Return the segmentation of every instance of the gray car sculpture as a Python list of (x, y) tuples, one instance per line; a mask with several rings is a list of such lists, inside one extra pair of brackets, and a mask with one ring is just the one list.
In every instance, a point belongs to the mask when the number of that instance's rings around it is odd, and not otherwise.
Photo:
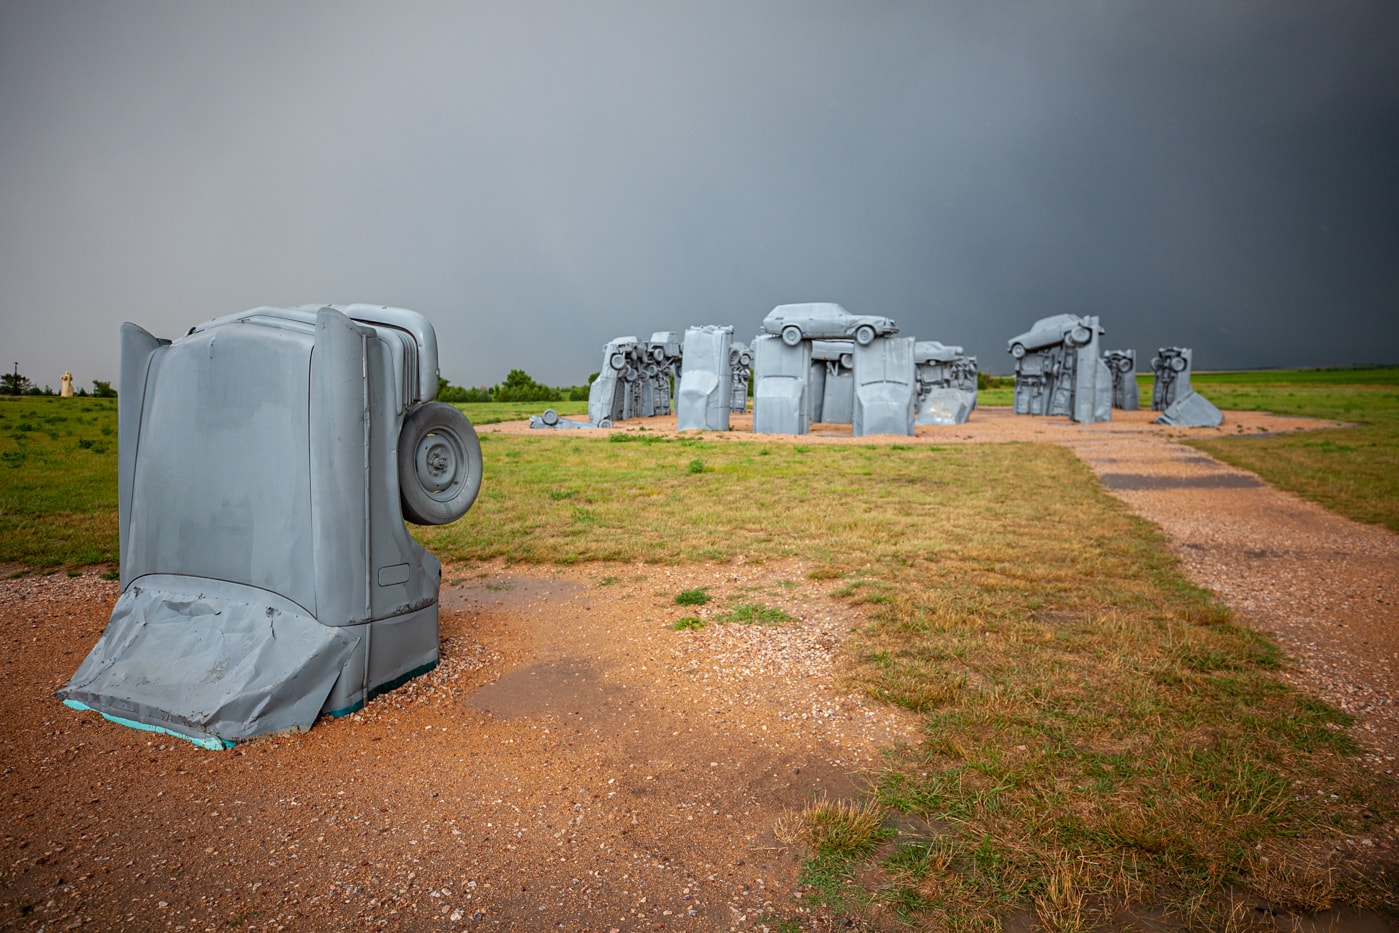
[(914, 348), (918, 394), (916, 423), (928, 425), (955, 425), (965, 423), (977, 404), (977, 363), (975, 357), (964, 356), (962, 347), (944, 345), (937, 341), (916, 341)]
[(730, 348), (730, 399), (729, 408), (732, 413), (744, 413), (747, 409), (748, 397), (753, 359), (753, 354), (748, 346), (740, 342), (732, 344)]
[(753, 432), (758, 433), (800, 435), (808, 433), (810, 424), (810, 410), (807, 398), (809, 374), (811, 363), (811, 342), (802, 340), (791, 346), (777, 336), (765, 334), (754, 339), (754, 399)]
[(1110, 420), (1112, 384), (1111, 374), (1098, 356), (1098, 342), (1103, 331), (1097, 317), (1062, 314), (1038, 320), (1031, 330), (1008, 341), (1008, 350), (1015, 360), (1016, 371), (1014, 408), (1015, 414), (1066, 415), (1076, 422), (1100, 422)]
[(785, 344), (792, 347), (804, 340), (841, 338), (853, 339), (857, 344), (868, 345), (878, 336), (896, 333), (898, 328), (891, 319), (875, 316), (853, 315), (838, 304), (826, 302), (779, 305), (763, 319), (762, 328), (766, 333), (780, 336)]
[(866, 345), (856, 344), (854, 352), (854, 407), (852, 421), (853, 436), (881, 434), (911, 435), (915, 434), (915, 411), (917, 392), (914, 356), (914, 337), (884, 337)]
[(677, 430), (729, 430), (732, 401), (732, 326), (706, 325), (688, 328), (685, 334), (683, 348), (685, 364), (679, 383), (676, 406)]
[(1153, 388), (1153, 410), (1163, 412), (1154, 422), (1162, 424), (1187, 427), (1216, 427), (1223, 423), (1223, 415), (1218, 408), (1193, 389), (1191, 379), (1193, 353), (1191, 349), (1180, 347), (1161, 347), (1152, 361), (1155, 376)]
[(600, 427), (610, 427), (615, 421), (671, 414), (672, 378), (680, 371), (682, 354), (681, 336), (675, 332), (656, 332), (645, 344), (630, 336), (616, 338), (604, 346), (602, 366), (589, 391), (589, 422)]
[(530, 429), (592, 429), (598, 427), (590, 422), (584, 422), (561, 417), (555, 409), (547, 408), (539, 415), (530, 415), (529, 424)]
[(810, 415), (809, 420), (814, 423), (851, 424), (853, 419), (854, 401), (854, 344), (848, 340), (818, 340), (812, 342), (811, 363), (808, 392)]
[(1120, 410), (1135, 411), (1139, 408), (1139, 395), (1135, 369), (1135, 350), (1108, 350), (1103, 352), (1102, 358), (1112, 378), (1112, 406)]
[(457, 409), (434, 401), (438, 382), (436, 334), (423, 316), (401, 309), (352, 304), (344, 307), (261, 308), (205, 322), (175, 340), (159, 339), (131, 323), (122, 325), (118, 431), (120, 593), (103, 636), (58, 695), (70, 707), (96, 711), (115, 721), (218, 748), (265, 733), (308, 730), (319, 714), (343, 715), (437, 664), (440, 563), (407, 533), (403, 519), (426, 525), (455, 521), (468, 511), (481, 485), (481, 453), (473, 427)]

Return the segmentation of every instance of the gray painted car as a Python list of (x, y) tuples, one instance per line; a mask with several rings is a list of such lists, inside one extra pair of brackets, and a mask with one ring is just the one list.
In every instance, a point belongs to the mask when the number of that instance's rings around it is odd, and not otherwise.
[(1028, 351), (1038, 350), (1064, 342), (1070, 348), (1086, 345), (1092, 338), (1093, 334), (1083, 318), (1069, 314), (1061, 314), (1038, 320), (1031, 330), (1008, 341), (1008, 350), (1014, 358), (1019, 359)]
[(884, 317), (851, 314), (838, 304), (827, 302), (784, 304), (776, 307), (764, 318), (762, 325), (764, 331), (781, 337), (788, 346), (795, 346), (804, 339), (852, 339), (861, 345), (868, 345), (878, 336), (896, 333), (898, 329), (894, 321)]

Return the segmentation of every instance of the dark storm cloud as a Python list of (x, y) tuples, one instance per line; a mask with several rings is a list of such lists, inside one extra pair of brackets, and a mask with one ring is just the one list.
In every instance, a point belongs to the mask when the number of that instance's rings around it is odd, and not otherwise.
[(730, 322), (745, 340), (774, 303), (834, 299), (854, 311), (895, 316), (905, 333), (964, 345), (995, 372), (1009, 368), (1003, 341), (1039, 317), (1063, 311), (1102, 314), (1110, 347), (1194, 346), (1202, 368), (1399, 360), (1399, 9), (1387, 2), (714, 3), (240, 4), (10, 4), (0, 11), (0, 306), (9, 356), (41, 384), (72, 368), (81, 383), (114, 377), (116, 325), (128, 318), (168, 337), (205, 318), (260, 304), (378, 300), (424, 311), (440, 332), (444, 375), (459, 383), (493, 383), (515, 365), (548, 382), (581, 382), (610, 336)]

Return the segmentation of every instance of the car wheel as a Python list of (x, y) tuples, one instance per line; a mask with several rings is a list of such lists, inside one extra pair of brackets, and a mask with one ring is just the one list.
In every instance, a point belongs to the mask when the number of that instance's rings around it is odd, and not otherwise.
[(1127, 358), (1122, 358), (1117, 361), (1117, 367), (1120, 372), (1125, 373), (1131, 372), (1133, 368), (1133, 361)]
[(743, 368), (749, 368), (752, 363), (752, 355), (750, 351), (744, 350), (739, 357), (739, 365)]
[(1170, 369), (1176, 372), (1182, 372), (1186, 367), (1186, 362), (1183, 357), (1178, 356), (1170, 358), (1169, 365)]
[(660, 363), (665, 362), (666, 354), (664, 347), (653, 347), (651, 353), (652, 357), (655, 362)]
[(795, 325), (788, 325), (783, 328), (781, 332), (781, 338), (784, 344), (794, 347), (800, 344), (803, 335), (801, 329)]
[(557, 425), (559, 421), (559, 416), (556, 410), (549, 408), (542, 413), (541, 418), (543, 423), (551, 427)]
[(442, 525), (455, 521), (465, 515), (475, 500), (480, 489), (483, 463), (479, 441), (470, 421), (456, 407), (438, 402), (429, 402), (412, 411), (405, 419), (399, 438), (397, 456), (402, 510), (405, 520), (422, 525)]
[(612, 420), (608, 418), (603, 418), (598, 422), (597, 427), (600, 428), (612, 428), (613, 424)]
[(845, 353), (840, 354), (839, 361), (840, 366), (846, 369), (853, 369), (854, 359), (853, 353)]
[(1026, 353), (1026, 350), (1023, 344), (1017, 342), (1012, 345), (1010, 349), (1011, 355), (1016, 359), (1020, 359), (1024, 357)]
[(619, 372), (625, 369), (627, 364), (626, 354), (618, 351), (611, 354), (609, 358), (609, 366), (614, 370)]
[(871, 344), (876, 335), (874, 328), (869, 325), (861, 325), (854, 331), (854, 338), (857, 343), (862, 346), (867, 346)]
[(1080, 325), (1073, 328), (1071, 334), (1073, 341), (1073, 346), (1081, 346), (1086, 345), (1091, 341), (1092, 335), (1091, 331), (1085, 326)]

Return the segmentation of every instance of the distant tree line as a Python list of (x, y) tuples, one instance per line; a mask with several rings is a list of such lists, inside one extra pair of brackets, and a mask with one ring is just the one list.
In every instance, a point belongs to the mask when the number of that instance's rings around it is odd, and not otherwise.
[(588, 400), (588, 386), (554, 387), (538, 383), (523, 370), (512, 368), (504, 381), (493, 386), (463, 387), (454, 385), (439, 375), (438, 400), (449, 403), (498, 402), (546, 402), (568, 400)]
[[(43, 396), (56, 396), (60, 394), (47, 384), (40, 388), (27, 377), (17, 371), (11, 371), (0, 374), (0, 394), (6, 395)], [(81, 397), (115, 398), (118, 394), (109, 381), (93, 380), (93, 390), (90, 394), (85, 388), (76, 388), (73, 395)]]

